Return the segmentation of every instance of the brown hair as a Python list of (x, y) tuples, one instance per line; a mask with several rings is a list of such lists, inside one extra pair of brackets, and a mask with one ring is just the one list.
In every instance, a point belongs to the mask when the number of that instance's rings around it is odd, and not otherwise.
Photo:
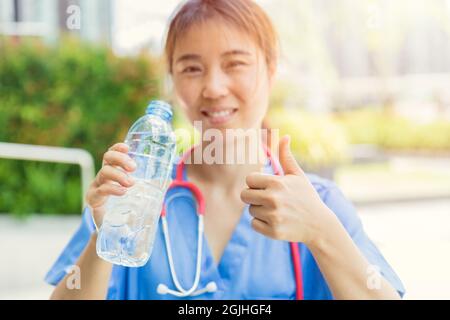
[(165, 46), (165, 57), (168, 65), (169, 73), (172, 73), (173, 56), (176, 42), (178, 37), (188, 30), (193, 24), (204, 22), (213, 17), (221, 18), (244, 31), (252, 38), (263, 52), (269, 70), (273, 71), (276, 67), (278, 55), (278, 38), (272, 23), (268, 16), (261, 7), (251, 0), (188, 0), (177, 10), (171, 20), (167, 34)]

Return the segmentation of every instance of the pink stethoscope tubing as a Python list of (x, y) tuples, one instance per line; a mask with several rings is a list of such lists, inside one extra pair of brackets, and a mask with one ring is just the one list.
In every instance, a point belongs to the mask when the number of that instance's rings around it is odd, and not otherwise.
[[(170, 241), (168, 235), (166, 212), (166, 208), (164, 204), (161, 211), (161, 215), (166, 243), (166, 247), (169, 257), (171, 271), (174, 282), (179, 291), (170, 290), (164, 285), (160, 284), (157, 291), (161, 294), (170, 293), (177, 296), (182, 297), (190, 295), (198, 295), (205, 292), (214, 292), (217, 288), (215, 283), (211, 282), (203, 289), (195, 291), (199, 281), (199, 272), (196, 272), (194, 283), (190, 290), (186, 290), (181, 287), (175, 273), (172, 260), (171, 253), (169, 249), (170, 245)], [(185, 188), (191, 191), (197, 203), (197, 213), (199, 217), (199, 247), (201, 244), (201, 240), (203, 233), (203, 219), (205, 212), (205, 200), (199, 188), (194, 184), (188, 181), (183, 181), (183, 172), (186, 159), (195, 147), (195, 146), (183, 154), (179, 163), (176, 168), (176, 178), (171, 183), (167, 190), (177, 187)], [(304, 300), (303, 291), (303, 282), (301, 262), (300, 252), (298, 243), (290, 242), (290, 247), (291, 255), (294, 271), (296, 287), (296, 300)], [(265, 151), (273, 168), (275, 175), (281, 175), (281, 173), (269, 150), (265, 147)], [(199, 249), (197, 253), (197, 267), (199, 267), (199, 256), (201, 256), (201, 250)]]

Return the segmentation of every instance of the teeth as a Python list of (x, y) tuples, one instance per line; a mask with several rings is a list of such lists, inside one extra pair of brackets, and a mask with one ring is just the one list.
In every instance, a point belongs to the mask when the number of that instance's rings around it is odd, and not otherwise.
[(221, 117), (226, 116), (232, 113), (232, 110), (223, 110), (225, 111), (212, 112), (208, 112), (208, 115), (214, 117)]

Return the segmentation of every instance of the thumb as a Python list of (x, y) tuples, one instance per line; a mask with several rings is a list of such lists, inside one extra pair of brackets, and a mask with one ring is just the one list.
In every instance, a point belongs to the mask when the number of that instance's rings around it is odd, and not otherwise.
[(280, 140), (279, 145), (279, 158), (280, 164), (285, 174), (302, 175), (303, 171), (298, 164), (290, 149), (290, 136), (286, 135)]

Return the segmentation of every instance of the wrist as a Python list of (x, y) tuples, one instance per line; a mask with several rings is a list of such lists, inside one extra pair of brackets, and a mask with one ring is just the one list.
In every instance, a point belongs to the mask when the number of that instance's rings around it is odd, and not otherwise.
[(95, 230), (91, 233), (90, 237), (90, 241), (92, 244), (92, 245), (96, 246), (97, 239), (98, 235), (98, 234)]
[(95, 209), (89, 205), (87, 205), (87, 207), (89, 211), (91, 217), (92, 223), (94, 227), (93, 233), (96, 234), (100, 233), (99, 232), (100, 226), (98, 222), (97, 222), (95, 218), (96, 214), (95, 213)]
[(314, 231), (312, 235), (310, 240), (306, 243), (307, 247), (312, 251), (318, 251), (316, 250), (324, 251), (334, 242), (333, 238), (336, 233), (336, 228), (340, 223), (340, 222), (334, 213), (328, 207), (324, 205), (319, 214), (314, 227)]

